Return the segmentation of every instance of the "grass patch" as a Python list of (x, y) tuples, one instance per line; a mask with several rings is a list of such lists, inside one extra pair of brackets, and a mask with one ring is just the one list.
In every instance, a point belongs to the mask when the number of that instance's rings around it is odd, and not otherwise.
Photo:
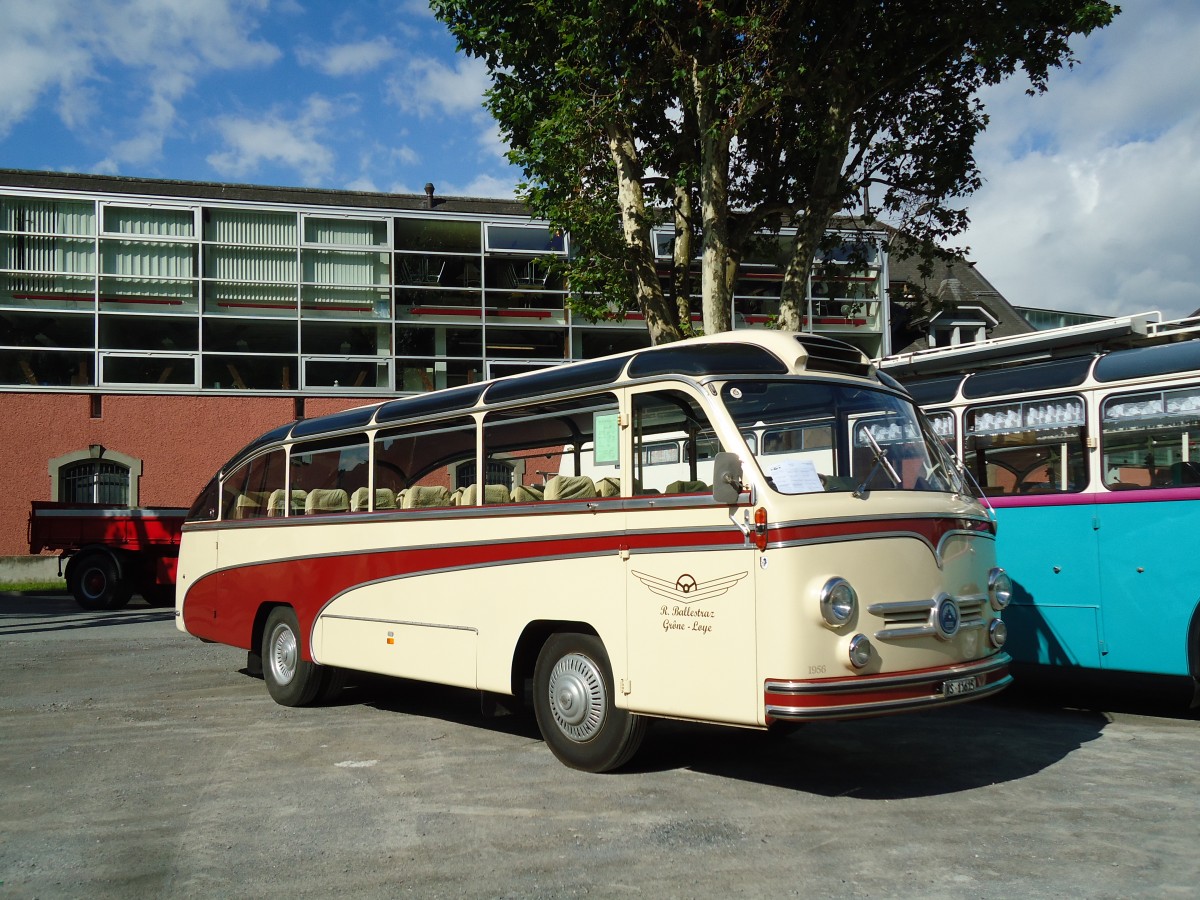
[(65, 580), (54, 580), (52, 581), (28, 581), (5, 584), (0, 584), (0, 591), (11, 593), (16, 593), (57, 591), (61, 592), (66, 590)]

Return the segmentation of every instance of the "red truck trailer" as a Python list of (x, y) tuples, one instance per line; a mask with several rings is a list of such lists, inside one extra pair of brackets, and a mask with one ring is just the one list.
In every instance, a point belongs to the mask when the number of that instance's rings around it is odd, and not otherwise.
[(140, 593), (151, 606), (170, 606), (173, 602), (181, 530), (187, 510), (183, 508), (134, 508), (96, 504), (80, 504), (32, 501), (28, 531), (30, 552), (35, 554), (47, 550), (60, 550), (60, 573), (65, 559), (65, 576), (68, 587), (80, 606), (89, 610), (117, 609), (128, 603), (133, 593)]

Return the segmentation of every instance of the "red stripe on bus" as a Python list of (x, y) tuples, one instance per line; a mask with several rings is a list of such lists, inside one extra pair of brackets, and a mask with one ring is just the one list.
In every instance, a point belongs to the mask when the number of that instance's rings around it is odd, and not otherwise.
[[(255, 615), (261, 602), (282, 603), (294, 607), (303, 633), (308, 633), (320, 609), (331, 599), (348, 590), (370, 582), (473, 566), (519, 563), (530, 560), (613, 554), (625, 549), (632, 551), (685, 550), (711, 546), (742, 547), (746, 543), (741, 531), (732, 527), (720, 530), (635, 532), (576, 537), (549, 537), (520, 541), (365, 551), (262, 562), (218, 570), (202, 577), (186, 591), (183, 607), (184, 626), (192, 635), (250, 650)], [(886, 532), (919, 532), (936, 547), (940, 536), (951, 530), (982, 530), (990, 523), (955, 519), (901, 519), (897, 520), (846, 521), (773, 529), (773, 540), (830, 540)]]
[(807, 525), (789, 525), (771, 529), (769, 533), (769, 541), (783, 543), (831, 539), (859, 535), (876, 535), (892, 533), (915, 533), (926, 539), (933, 547), (937, 547), (948, 532), (964, 531), (994, 534), (993, 524), (987, 520), (948, 518), (904, 518), (900, 519), (876, 519), (846, 522), (840, 521)]

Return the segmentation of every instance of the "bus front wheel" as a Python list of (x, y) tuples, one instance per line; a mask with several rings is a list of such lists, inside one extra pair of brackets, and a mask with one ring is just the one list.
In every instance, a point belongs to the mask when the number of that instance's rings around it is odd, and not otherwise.
[(310, 705), (325, 695), (331, 673), (326, 668), (303, 659), (300, 630), (295, 612), (291, 607), (277, 607), (269, 613), (264, 629), (261, 653), (263, 674), (269, 694), (280, 705), (294, 707)]
[(591, 772), (604, 772), (619, 767), (630, 759), (639, 747), (645, 733), (646, 719), (614, 706), (611, 667), (602, 642), (595, 635), (564, 633), (553, 635), (547, 640), (538, 657), (534, 674), (534, 707), (539, 728), (547, 744), (556, 757), (569, 767)]

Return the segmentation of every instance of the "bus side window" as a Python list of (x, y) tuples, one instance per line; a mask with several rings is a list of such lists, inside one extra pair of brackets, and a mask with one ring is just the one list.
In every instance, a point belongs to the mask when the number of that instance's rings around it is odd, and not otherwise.
[(221, 518), (226, 521), (264, 517), (268, 515), (270, 497), (274, 491), (283, 488), (285, 469), (283, 450), (275, 450), (256, 457), (225, 478), (222, 490)]
[(986, 495), (1079, 492), (1087, 488), (1086, 422), (1082, 397), (1070, 396), (1020, 401), (968, 409), (965, 419), (965, 456)]
[(346, 512), (350, 510), (349, 496), (358, 488), (368, 486), (368, 450), (365, 436), (296, 444), (292, 449), (290, 470), (292, 491), (304, 491), (304, 514)]
[[(615, 395), (604, 393), (555, 403), (545, 403), (490, 413), (484, 422), (484, 447), (488, 462), (488, 490), (496, 489), (495, 496), (487, 495), (484, 502), (535, 502), (543, 500), (601, 499), (620, 496), (618, 405)], [(500, 465), (505, 467), (505, 478), (499, 478)]]
[(1200, 458), (1197, 437), (1200, 433), (1200, 387), (1192, 387), (1111, 396), (1102, 404), (1101, 427), (1102, 464), (1105, 486), (1114, 490), (1185, 487), (1200, 484), (1200, 463), (1192, 460)]
[(377, 434), (374, 447), (374, 477), (377, 506), (380, 490), (392, 492), (395, 509), (415, 509), (449, 507), (459, 498), (454, 494), (475, 482), (476, 432), (475, 421), (469, 417), (459, 417), (448, 421), (392, 428)]
[(692, 397), (678, 389), (635, 394), (633, 401), (633, 441), (634, 495), (647, 495), (669, 493), (706, 493), (711, 491), (714, 456), (724, 449), (711, 426), (706, 413)]

